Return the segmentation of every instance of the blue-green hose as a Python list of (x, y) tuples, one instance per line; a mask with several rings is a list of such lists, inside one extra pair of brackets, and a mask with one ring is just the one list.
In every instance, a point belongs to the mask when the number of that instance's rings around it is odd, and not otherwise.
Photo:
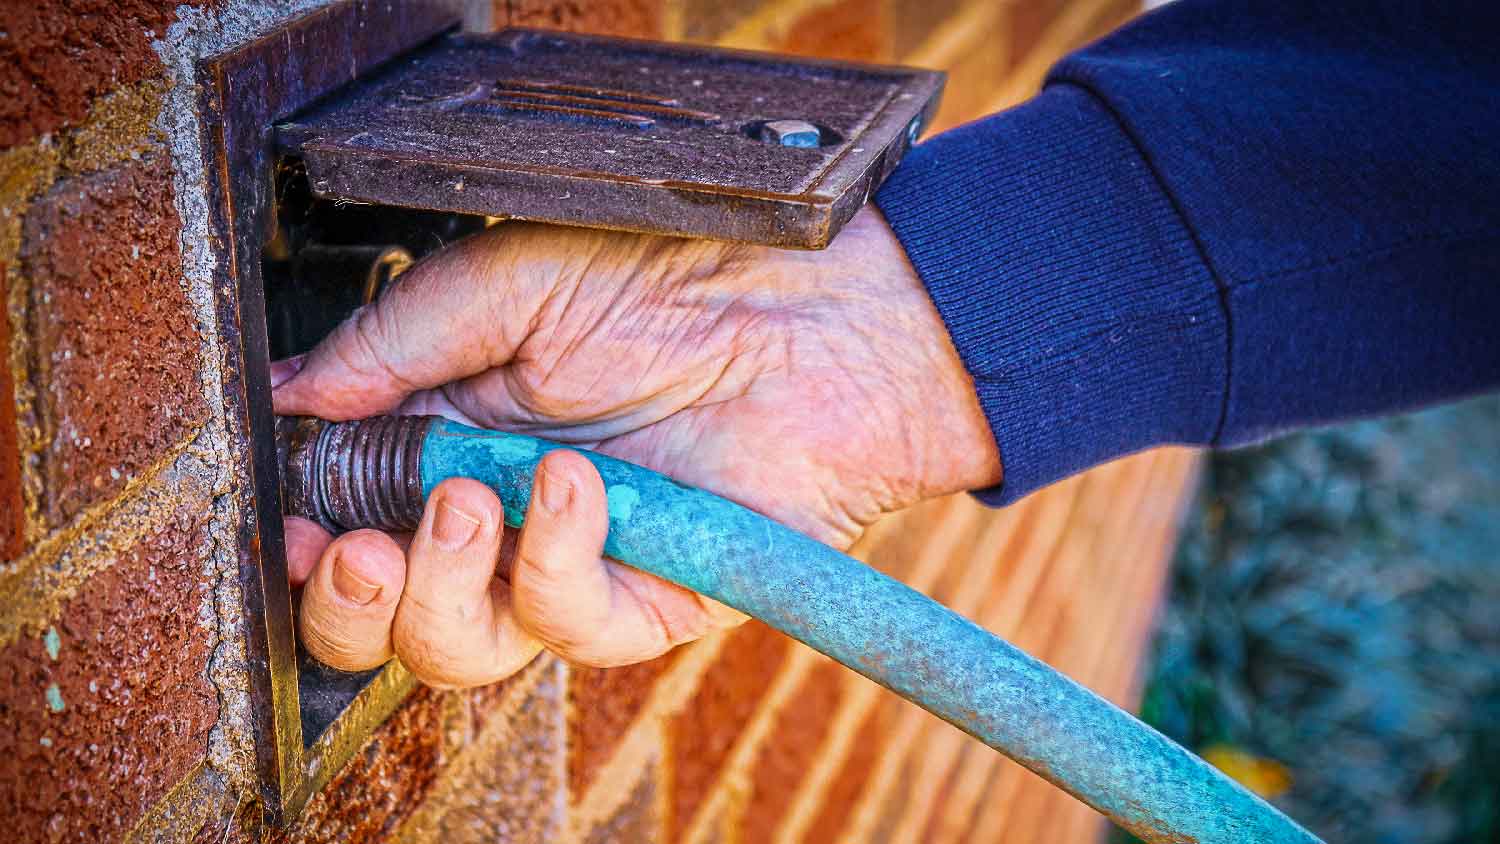
[[(744, 611), (914, 702), (1046, 778), (1147, 841), (1211, 844), (1315, 842), (1319, 839), (1191, 753), (1078, 684), (945, 607), (856, 560), (743, 507), (629, 463), (582, 451), (599, 471), (607, 488), (610, 522), (605, 554)], [(439, 420), (427, 434), (419, 463), (424, 497), (445, 478), (468, 477), (483, 482), (500, 494), (509, 524), (519, 527), (527, 509), (536, 466), (546, 453), (564, 446), (521, 435), (487, 431)]]

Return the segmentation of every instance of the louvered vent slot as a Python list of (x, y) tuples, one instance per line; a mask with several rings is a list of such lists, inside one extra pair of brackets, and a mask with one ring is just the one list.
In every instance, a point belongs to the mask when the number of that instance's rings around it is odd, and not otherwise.
[(643, 129), (652, 126), (658, 120), (701, 125), (713, 124), (720, 120), (720, 115), (683, 107), (677, 100), (633, 91), (527, 80), (508, 79), (499, 81), (485, 100), (466, 102), (463, 107), (465, 111), (545, 114), (596, 122), (610, 123)]

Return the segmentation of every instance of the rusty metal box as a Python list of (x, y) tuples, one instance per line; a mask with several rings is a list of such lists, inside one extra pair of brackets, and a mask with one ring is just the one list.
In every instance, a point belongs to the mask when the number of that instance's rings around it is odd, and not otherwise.
[(486, 35), (453, 34), (408, 54), (277, 128), (282, 152), (303, 159), (313, 192), (331, 198), (587, 226), (808, 248), (823, 248), (900, 160), (937, 104), (943, 74), (908, 68), (862, 65), (542, 31), (512, 30)]

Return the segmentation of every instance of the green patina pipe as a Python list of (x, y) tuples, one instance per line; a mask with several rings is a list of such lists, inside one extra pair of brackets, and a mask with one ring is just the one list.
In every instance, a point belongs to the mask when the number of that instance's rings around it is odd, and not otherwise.
[[(1219, 844), (1315, 842), (1319, 839), (1187, 750), (1073, 681), (938, 603), (842, 553), (725, 499), (685, 486), (643, 467), (580, 450), (597, 467), (606, 485), (610, 523), (605, 554), (741, 610), (868, 677), (949, 722), (1059, 786), (1148, 842)], [(504, 503), (507, 523), (519, 527), (526, 513), (537, 463), (549, 452), (565, 446), (522, 435), (482, 430), (435, 418), (385, 418), (320, 427), (300, 469), (288, 463), (289, 484), (311, 481), (312, 514), (343, 528), (414, 526), (424, 498), (444, 479), (475, 478), (495, 490)]]

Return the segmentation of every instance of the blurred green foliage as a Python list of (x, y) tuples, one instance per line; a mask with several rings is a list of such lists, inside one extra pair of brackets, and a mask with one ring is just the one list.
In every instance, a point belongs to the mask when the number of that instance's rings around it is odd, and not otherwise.
[(1172, 584), (1148, 665), (1142, 718), (1194, 750), (1223, 744), (1284, 764), (1292, 777), (1291, 789), (1274, 802), (1331, 843), (1500, 842), (1500, 397), (1487, 397), (1400, 417), (1295, 435), (1262, 446), (1213, 454), (1175, 561)]

